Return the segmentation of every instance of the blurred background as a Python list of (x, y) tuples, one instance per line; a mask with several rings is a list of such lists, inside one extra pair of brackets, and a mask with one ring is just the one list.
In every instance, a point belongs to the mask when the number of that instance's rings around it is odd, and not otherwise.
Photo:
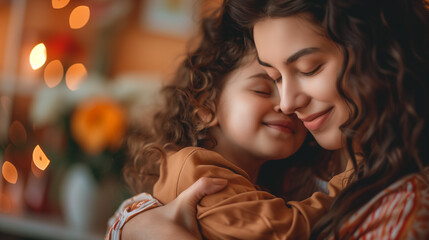
[(135, 128), (157, 102), (157, 90), (170, 79), (187, 47), (187, 41), (196, 34), (197, 23), (201, 16), (218, 6), (222, 0), (0, 0), (0, 239), (103, 239), (108, 219), (123, 200), (132, 195), (123, 180), (121, 171), (126, 159), (124, 148), (124, 136)]

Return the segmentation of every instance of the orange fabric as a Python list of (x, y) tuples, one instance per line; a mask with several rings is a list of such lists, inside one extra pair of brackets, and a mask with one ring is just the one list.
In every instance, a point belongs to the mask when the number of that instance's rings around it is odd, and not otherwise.
[(429, 168), (423, 173), (415, 174), (405, 177), (393, 184), (377, 195), (369, 202), (351, 217), (340, 230), (340, 238), (347, 233), (352, 233), (352, 239), (375, 239), (379, 240), (386, 239), (392, 240), (401, 239), (429, 239)]
[(154, 187), (154, 197), (165, 204), (171, 201), (201, 177), (216, 177), (228, 179), (228, 186), (219, 193), (204, 197), (197, 206), (197, 216), (203, 236), (208, 239), (308, 239), (312, 225), (327, 211), (333, 199), (345, 186), (345, 180), (351, 170), (336, 176), (329, 183), (330, 196), (320, 193), (315, 193), (312, 197), (300, 202), (285, 202), (269, 193), (261, 190), (250, 181), (247, 173), (215, 152), (195, 147), (187, 147), (169, 156), (167, 160), (161, 163), (161, 171), (160, 178)]

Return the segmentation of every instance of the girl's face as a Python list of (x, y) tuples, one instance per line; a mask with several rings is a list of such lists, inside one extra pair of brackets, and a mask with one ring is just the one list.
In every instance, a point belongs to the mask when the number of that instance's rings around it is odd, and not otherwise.
[(286, 115), (282, 113), (279, 106), (280, 100), (279, 95), (273, 80), (269, 77), (258, 63), (255, 56), (253, 54), (244, 59), (245, 64), (229, 74), (223, 87), (216, 110), (216, 121), (217, 125), (215, 137), (218, 143), (217, 150), (228, 159), (247, 159), (251, 158), (259, 160), (266, 160), (281, 159), (290, 156), (298, 150), (304, 141), (307, 131), (295, 114), (290, 115)]
[(343, 55), (339, 48), (330, 40), (323, 36), (314, 24), (305, 19), (305, 16), (296, 17), (267, 18), (257, 22), (254, 27), (254, 39), (258, 54), (259, 61), (270, 77), (275, 80), (281, 96), (280, 107), (285, 114), (297, 113), (298, 118), (302, 120), (306, 128), (310, 131), (321, 146), (331, 150), (339, 149), (344, 145), (343, 136), (339, 128), (349, 118), (348, 109), (345, 102), (340, 96), (337, 90), (336, 84), (343, 62)]

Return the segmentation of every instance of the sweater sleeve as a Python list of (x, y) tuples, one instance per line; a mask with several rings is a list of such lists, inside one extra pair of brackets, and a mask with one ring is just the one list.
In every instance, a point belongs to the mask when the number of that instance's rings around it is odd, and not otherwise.
[(267, 192), (259, 190), (257, 186), (250, 182), (246, 173), (241, 169), (231, 163), (218, 154), (207, 150), (199, 149), (188, 153), (177, 169), (177, 185), (174, 191), (177, 196), (202, 176), (224, 178), (228, 180), (228, 185), (225, 189), (218, 193), (204, 197), (197, 206), (197, 216), (203, 236), (208, 239), (308, 239), (312, 226), (329, 207), (333, 199), (343, 186), (338, 185), (340, 176), (336, 177), (334, 182), (330, 181), (330, 196), (318, 193), (303, 201), (286, 203), (282, 199), (278, 198)]

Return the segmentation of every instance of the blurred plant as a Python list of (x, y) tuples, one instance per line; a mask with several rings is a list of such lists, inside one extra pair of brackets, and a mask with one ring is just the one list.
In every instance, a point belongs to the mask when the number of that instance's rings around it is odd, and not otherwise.
[(106, 149), (113, 151), (116, 151), (120, 148), (126, 128), (126, 120), (124, 111), (120, 105), (108, 98), (95, 98), (88, 101), (80, 103), (76, 108), (71, 117), (71, 135), (76, 141), (82, 150), (90, 155), (98, 155)]
[(36, 129), (40, 129), (46, 134), (39, 134), (38, 144), (43, 148), (52, 161), (52, 168), (58, 168), (57, 174), (62, 172), (75, 163), (84, 163), (91, 169), (96, 180), (100, 182), (107, 178), (120, 179), (125, 157), (124, 138), (126, 134), (139, 119), (148, 113), (157, 100), (157, 92), (160, 86), (158, 79), (151, 77), (140, 77), (127, 76), (113, 80), (108, 80), (98, 76), (90, 76), (80, 85), (78, 90), (71, 91), (62, 83), (54, 88), (42, 88), (36, 93), (31, 110), (31, 119)]

